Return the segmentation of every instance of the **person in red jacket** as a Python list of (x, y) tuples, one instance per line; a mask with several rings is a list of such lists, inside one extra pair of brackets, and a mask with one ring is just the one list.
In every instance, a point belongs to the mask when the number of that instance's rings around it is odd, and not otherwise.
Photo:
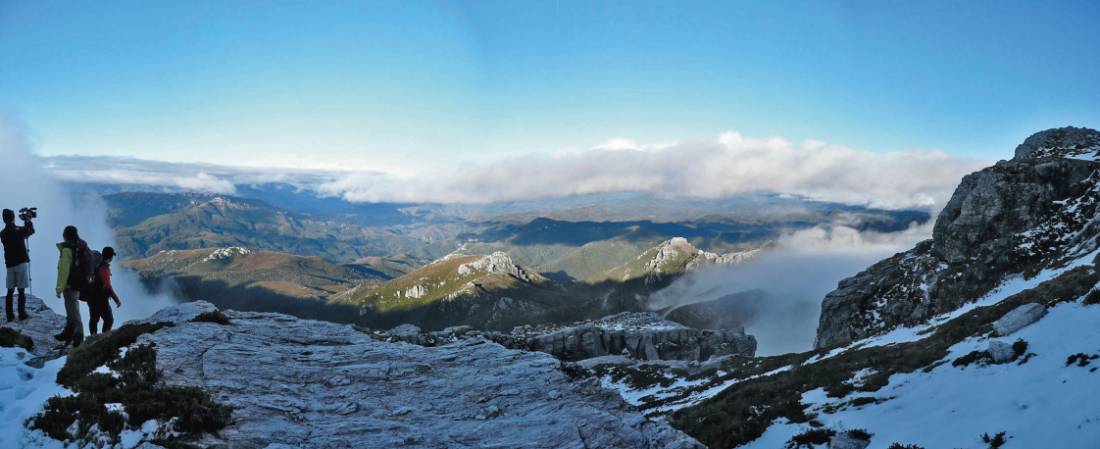
[(97, 334), (97, 326), (101, 318), (103, 323), (102, 333), (106, 333), (111, 330), (113, 323), (113, 314), (108, 299), (113, 300), (117, 307), (121, 307), (121, 302), (111, 283), (110, 263), (115, 255), (115, 250), (109, 246), (102, 249), (102, 262), (97, 268), (92, 294), (88, 297), (87, 302), (89, 309), (89, 331), (93, 335)]

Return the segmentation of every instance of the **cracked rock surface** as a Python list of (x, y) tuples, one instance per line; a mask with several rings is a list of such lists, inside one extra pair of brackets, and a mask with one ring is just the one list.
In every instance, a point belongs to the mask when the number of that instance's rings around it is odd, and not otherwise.
[(431, 348), (376, 340), (346, 325), (299, 319), (279, 314), (226, 311), (232, 322), (228, 325), (185, 321), (213, 307), (203, 302), (183, 304), (158, 315), (155, 319), (176, 321), (177, 325), (141, 337), (136, 344), (155, 343), (158, 367), (167, 383), (202, 387), (219, 401), (234, 407), (233, 423), (217, 436), (207, 436), (201, 445), (239, 448), (311, 447), (316, 448), (694, 448), (703, 447), (662, 420), (648, 420), (613, 393), (588, 382), (574, 382), (560, 370), (560, 362), (548, 354), (512, 350), (480, 338), (467, 339), (448, 345)]

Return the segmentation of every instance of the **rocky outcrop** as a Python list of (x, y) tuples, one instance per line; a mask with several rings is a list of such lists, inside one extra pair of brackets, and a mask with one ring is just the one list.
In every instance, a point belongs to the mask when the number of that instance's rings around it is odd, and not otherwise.
[(53, 311), (44, 301), (33, 295), (28, 295), (26, 305), (29, 317), (26, 321), (3, 322), (1, 327), (9, 328), (18, 332), (33, 341), (33, 347), (27, 351), (31, 357), (27, 364), (37, 367), (43, 366), (44, 362), (61, 356), (63, 351), (59, 344), (53, 337), (65, 327), (65, 317)]
[(742, 263), (760, 254), (762, 248), (720, 254), (701, 250), (692, 245), (685, 237), (673, 237), (648, 250), (629, 263), (611, 270), (605, 273), (608, 278), (620, 281), (627, 281), (631, 279), (644, 278), (646, 285), (655, 285), (665, 280), (704, 266), (721, 264), (730, 265)]
[(428, 289), (422, 285), (416, 285), (411, 287), (404, 292), (404, 297), (413, 299), (420, 298), (428, 294)]
[(993, 327), (996, 335), (1001, 336), (1007, 336), (1041, 319), (1047, 312), (1046, 307), (1041, 304), (1035, 303), (1028, 303), (1020, 306), (1008, 312), (1004, 316), (993, 323)]
[(226, 311), (231, 324), (190, 322), (188, 318), (213, 308), (207, 303), (187, 303), (150, 319), (158, 321), (170, 320), (174, 325), (140, 337), (136, 344), (155, 344), (157, 367), (165, 383), (200, 387), (221, 402), (233, 406), (232, 425), (195, 443), (202, 447), (269, 448), (294, 447), (329, 448), (369, 447), (456, 448), (503, 447), (532, 448), (697, 448), (701, 445), (660, 420), (647, 419), (610, 392), (591, 382), (574, 381), (560, 369), (560, 362), (547, 354), (513, 350), (477, 337), (434, 348), (380, 341), (347, 325), (304, 320), (278, 314)]
[(921, 323), (933, 316), (950, 311), (987, 293), (1007, 277), (1014, 275), (1032, 275), (1043, 268), (1057, 266), (1069, 259), (1087, 253), (1096, 247), (1094, 236), (1098, 233), (1097, 208), (1100, 203), (1100, 164), (1097, 159), (1100, 148), (1100, 132), (1082, 128), (1058, 128), (1037, 133), (1018, 146), (1013, 158), (964, 177), (935, 223), (932, 239), (919, 244), (913, 249), (878, 263), (853, 277), (844, 280), (823, 300), (816, 344), (819, 348), (842, 344), (887, 331), (898, 326)]
[(994, 364), (1006, 363), (1016, 358), (1016, 354), (1011, 344), (997, 340), (991, 340), (989, 343), (986, 351)]
[(751, 356), (755, 354), (756, 340), (741, 329), (705, 330), (690, 328), (661, 318), (655, 313), (628, 312), (596, 320), (579, 323), (549, 331), (546, 327), (526, 326), (513, 331), (513, 336), (522, 339), (530, 349), (549, 353), (567, 360), (575, 360), (608, 355), (628, 354), (632, 358), (640, 360), (692, 360), (701, 361), (717, 355), (732, 355)]
[(509, 275), (526, 282), (531, 282), (529, 274), (522, 268), (515, 264), (510, 257), (506, 253), (498, 251), (473, 261), (460, 265), (457, 270), (458, 276), (465, 276), (476, 273), (492, 273)]
[(751, 356), (755, 354), (756, 340), (739, 327), (719, 330), (696, 329), (663, 319), (655, 313), (628, 312), (593, 320), (589, 320), (562, 326), (544, 325), (528, 325), (517, 327), (509, 333), (477, 331), (468, 326), (453, 327), (440, 332), (425, 332), (415, 333), (391, 331), (377, 334), (381, 337), (429, 346), (445, 344), (476, 336), (486, 338), (512, 348), (544, 352), (565, 360), (579, 360), (610, 355), (626, 355), (635, 360), (677, 360), (702, 361), (714, 356), (728, 355)]

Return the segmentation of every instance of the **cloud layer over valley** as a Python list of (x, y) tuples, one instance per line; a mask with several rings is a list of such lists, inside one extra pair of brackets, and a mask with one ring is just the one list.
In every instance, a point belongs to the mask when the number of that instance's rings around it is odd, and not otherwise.
[(375, 171), (335, 171), (229, 167), (204, 164), (177, 164), (124, 158), (50, 157), (50, 170), (67, 181), (152, 185), (182, 190), (233, 193), (234, 185), (281, 181), (355, 202), (485, 203), (611, 192), (647, 192), (666, 196), (715, 198), (750, 192), (772, 192), (796, 194), (816, 199), (891, 208), (941, 206), (963, 175), (988, 163), (955, 157), (940, 151), (922, 150), (876, 153), (810, 140), (797, 144), (779, 138), (751, 139), (730, 131), (714, 140), (646, 145), (620, 138), (585, 150), (517, 156), (447, 168), (424, 168), (409, 175), (393, 175)]
[[(45, 167), (45, 161), (33, 154), (20, 128), (0, 119), (0, 157), (4, 161), (0, 173), (0, 190), (3, 203), (0, 207), (16, 210), (23, 207), (38, 207), (39, 218), (33, 221), (37, 232), (28, 240), (31, 260), (32, 293), (45, 301), (54, 310), (64, 314), (63, 301), (54, 297), (58, 251), (54, 245), (61, 240), (62, 229), (69, 224), (77, 226), (81, 236), (93, 250), (114, 244), (114, 233), (107, 224), (107, 208), (99, 198), (88, 195), (78, 197), (64, 188)], [(115, 323), (121, 323), (131, 319), (142, 318), (174, 302), (169, 296), (146, 293), (136, 273), (123, 267), (121, 262), (134, 255), (120, 253), (112, 267), (114, 285), (123, 303), (122, 307), (114, 311)], [(82, 318), (88, 320), (87, 308), (81, 304)]]
[(922, 225), (891, 233), (861, 232), (846, 226), (820, 226), (788, 234), (779, 239), (771, 250), (743, 264), (728, 266), (718, 266), (692, 271), (651, 297), (651, 308), (659, 310), (701, 302), (718, 300), (729, 295), (759, 289), (767, 294), (761, 298), (756, 296), (738, 297), (737, 316), (746, 317), (745, 330), (758, 338), (758, 355), (770, 355), (811, 350), (819, 318), (820, 303), (827, 293), (835, 289), (839, 280), (856, 274), (879, 260), (910, 248), (916, 243), (931, 236), (932, 220)]

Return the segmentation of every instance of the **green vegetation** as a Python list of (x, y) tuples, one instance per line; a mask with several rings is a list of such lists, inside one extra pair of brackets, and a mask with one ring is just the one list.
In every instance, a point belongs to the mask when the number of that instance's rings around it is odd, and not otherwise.
[(209, 284), (221, 282), (227, 287), (253, 287), (290, 297), (314, 299), (324, 299), (350, 288), (358, 282), (380, 281), (385, 280), (374, 272), (354, 266), (344, 266), (333, 264), (319, 257), (308, 257), (268, 251), (250, 250), (246, 253), (234, 252), (224, 258), (212, 257), (216, 249), (193, 249), (159, 253), (146, 258), (129, 261), (126, 266), (140, 271), (145, 278), (188, 278)]
[(1017, 339), (1012, 345), (1013, 352), (1017, 358), (1025, 355), (1029, 346), (1028, 342), (1022, 339)]
[(972, 364), (977, 364), (982, 365), (990, 363), (993, 360), (988, 351), (973, 351), (952, 361), (952, 366), (959, 367), (966, 367)]
[(870, 440), (873, 435), (864, 429), (850, 429), (845, 432), (845, 434), (852, 438), (862, 440)]
[[(120, 433), (127, 427), (138, 428), (151, 418), (163, 424), (173, 420), (173, 430), (187, 436), (215, 432), (228, 425), (231, 409), (212, 400), (209, 395), (199, 388), (160, 385), (156, 364), (156, 350), (149, 345), (130, 348), (122, 358), (117, 357), (121, 348), (134, 344), (140, 335), (153, 332), (170, 325), (166, 323), (152, 324), (131, 324), (89, 340), (83, 345), (71, 351), (65, 365), (57, 375), (57, 382), (76, 393), (72, 396), (51, 398), (46, 404), (44, 412), (34, 418), (31, 426), (58, 440), (87, 439), (94, 426), (117, 443)], [(98, 366), (108, 366), (116, 375), (93, 372)], [(121, 404), (125, 413), (107, 409), (106, 404)], [(78, 423), (75, 434), (69, 431), (74, 423)]]
[(124, 254), (153, 255), (160, 251), (241, 246), (256, 249), (323, 257), (333, 260), (350, 262), (364, 257), (402, 254), (421, 259), (432, 259), (447, 253), (453, 246), (451, 240), (427, 241), (398, 230), (351, 224), (343, 220), (321, 219), (280, 208), (259, 200), (220, 195), (177, 193), (127, 193), (105, 195), (117, 233), (118, 247)]
[[(52, 438), (63, 441), (74, 440), (82, 441), (92, 437), (93, 427), (110, 436), (112, 442), (118, 442), (120, 433), (127, 427), (140, 428), (147, 420), (156, 420), (162, 424), (172, 422), (174, 431), (189, 437), (204, 433), (215, 433), (226, 426), (230, 419), (231, 409), (214, 401), (200, 388), (157, 385), (158, 373), (155, 366), (156, 352), (152, 346), (144, 345), (129, 350), (123, 358), (107, 361), (107, 366), (117, 373), (117, 377), (103, 373), (87, 374), (66, 384), (76, 395), (48, 399), (42, 413), (32, 419), (31, 428), (41, 430)], [(106, 339), (100, 339), (91, 344), (110, 348), (113, 343)], [(105, 404), (121, 404), (123, 412), (108, 410)], [(69, 432), (74, 423), (78, 424), (75, 433)]]
[(593, 372), (599, 376), (608, 376), (613, 382), (623, 383), (636, 390), (642, 390), (657, 386), (666, 387), (670, 386), (677, 380), (677, 376), (671, 375), (664, 366), (653, 364), (623, 366), (617, 365), (601, 365), (594, 368)]
[(231, 324), (231, 320), (229, 317), (219, 310), (214, 310), (216, 311), (202, 313), (191, 320), (193, 322), (205, 322), (223, 325), (227, 325)]
[(140, 335), (154, 332), (164, 327), (171, 326), (169, 323), (143, 324), (129, 324), (97, 337), (89, 338), (85, 343), (69, 352), (66, 362), (57, 375), (57, 383), (67, 387), (73, 387), (78, 381), (91, 374), (93, 370), (117, 358), (119, 349), (133, 344)]
[(1003, 446), (1006, 442), (1005, 432), (1003, 431), (991, 436), (987, 433), (985, 433), (981, 436), (981, 440), (988, 445), (988, 449), (997, 449)]
[(20, 331), (6, 327), (0, 327), (0, 347), (21, 347), (29, 351), (33, 350), (34, 344), (32, 339), (23, 335)]
[(1088, 366), (1091, 362), (1093, 360), (1100, 358), (1100, 356), (1094, 354), (1090, 355), (1083, 353), (1078, 353), (1068, 356), (1065, 364), (1067, 367), (1075, 364), (1079, 367), (1084, 367)]
[(1093, 305), (1100, 304), (1100, 290), (1092, 290), (1086, 295), (1084, 300), (1084, 304), (1089, 305)]
[(810, 429), (794, 436), (785, 444), (785, 449), (801, 449), (803, 448), (812, 449), (817, 446), (828, 444), (836, 433), (834, 430), (824, 428)]
[[(589, 282), (597, 282), (606, 280), (617, 281), (623, 281), (633, 279), (638, 279), (650, 274), (647, 270), (647, 265), (657, 257), (659, 248), (651, 248), (638, 257), (623, 265), (613, 268), (593, 277), (589, 278)], [(699, 250), (689, 244), (685, 245), (669, 245), (677, 250), (677, 254), (671, 258), (663, 261), (654, 269), (656, 273), (671, 275), (676, 275), (685, 273), (690, 262), (699, 256)]]

